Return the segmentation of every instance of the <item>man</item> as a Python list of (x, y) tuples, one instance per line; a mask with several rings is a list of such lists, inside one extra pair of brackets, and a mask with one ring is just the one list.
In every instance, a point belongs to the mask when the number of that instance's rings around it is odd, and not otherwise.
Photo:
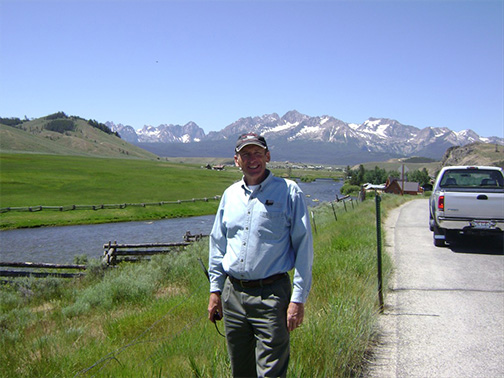
[[(209, 268), (210, 280), (209, 319), (213, 322), (223, 316), (233, 377), (286, 377), (290, 352), (289, 345), (289, 333), (301, 325), (304, 317), (304, 306), (311, 286), (313, 253), (311, 228), (304, 195), (295, 182), (276, 177), (265, 167), (271, 158), (266, 141), (263, 137), (253, 133), (240, 135), (237, 141), (235, 151), (235, 163), (243, 172), (243, 179), (227, 188), (222, 197), (210, 237)], [(287, 272), (294, 269), (293, 287)]]

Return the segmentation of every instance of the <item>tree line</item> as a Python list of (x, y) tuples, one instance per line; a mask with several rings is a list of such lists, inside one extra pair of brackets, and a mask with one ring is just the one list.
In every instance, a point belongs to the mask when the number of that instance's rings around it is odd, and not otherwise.
[[(349, 165), (345, 169), (345, 183), (341, 189), (341, 194), (348, 194), (352, 192), (358, 192), (363, 184), (370, 183), (376, 185), (384, 184), (389, 177), (394, 178), (400, 178), (401, 174), (396, 170), (391, 170), (387, 171), (384, 169), (377, 166), (371, 170), (366, 170), (362, 164), (356, 169), (351, 169)], [(421, 170), (410, 171), (406, 172), (406, 180), (410, 182), (418, 182), (422, 187), (430, 183), (431, 179), (425, 167)]]

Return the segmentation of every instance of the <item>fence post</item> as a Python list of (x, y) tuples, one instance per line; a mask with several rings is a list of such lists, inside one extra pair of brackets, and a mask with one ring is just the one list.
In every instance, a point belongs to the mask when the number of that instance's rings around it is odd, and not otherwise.
[(383, 313), (384, 309), (382, 279), (382, 259), (381, 236), (381, 222), (380, 207), (381, 197), (377, 192), (375, 197), (376, 207), (376, 218), (377, 240), (377, 254), (378, 276), (378, 292), (380, 313)]
[(312, 220), (314, 228), (315, 234), (317, 234), (317, 229), (315, 219), (314, 213), (315, 212), (311, 211)]
[(336, 221), (337, 221), (337, 217), (335, 209), (334, 204), (332, 201), (331, 204), (334, 216)]

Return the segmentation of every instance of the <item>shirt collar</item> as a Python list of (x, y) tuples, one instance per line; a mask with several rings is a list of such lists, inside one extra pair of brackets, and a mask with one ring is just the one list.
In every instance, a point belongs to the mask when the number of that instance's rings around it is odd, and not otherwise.
[[(274, 175), (273, 174), (270, 170), (266, 169), (266, 177), (259, 185), (259, 186), (257, 190), (260, 191), (264, 189), (273, 178)], [(242, 183), (241, 187), (247, 192), (250, 193), (252, 192), (250, 188), (247, 185), (244, 179), (244, 177), (243, 176), (241, 181)]]

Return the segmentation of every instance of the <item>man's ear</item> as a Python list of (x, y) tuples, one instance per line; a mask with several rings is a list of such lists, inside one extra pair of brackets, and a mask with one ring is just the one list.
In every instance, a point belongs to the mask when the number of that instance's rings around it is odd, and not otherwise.
[(235, 166), (238, 167), (240, 166), (238, 160), (238, 155), (235, 154), (234, 157)]
[(271, 158), (271, 157), (269, 149), (266, 153), (266, 162), (270, 162)]

